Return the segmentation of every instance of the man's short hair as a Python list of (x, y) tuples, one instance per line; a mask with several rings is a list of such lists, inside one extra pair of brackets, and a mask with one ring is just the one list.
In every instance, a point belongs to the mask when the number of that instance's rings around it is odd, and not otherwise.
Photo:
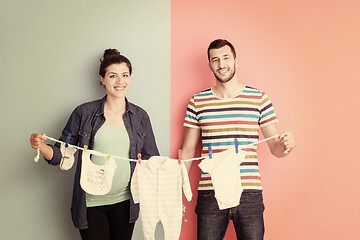
[(236, 57), (236, 53), (235, 49), (232, 44), (228, 41), (224, 39), (217, 39), (210, 43), (210, 44), (207, 51), (208, 59), (209, 63), (210, 61), (210, 55), (209, 53), (211, 49), (218, 49), (227, 45), (228, 46), (229, 46), (231, 50), (234, 57), (235, 59)]

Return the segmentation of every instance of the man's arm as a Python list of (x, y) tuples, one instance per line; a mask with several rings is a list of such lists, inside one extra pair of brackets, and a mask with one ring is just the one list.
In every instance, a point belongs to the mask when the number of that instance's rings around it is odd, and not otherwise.
[(265, 138), (268, 138), (275, 135), (279, 134), (279, 137), (268, 140), (267, 143), (270, 150), (273, 155), (279, 158), (283, 157), (287, 155), (285, 152), (288, 149), (292, 150), (296, 146), (295, 141), (295, 139), (291, 132), (287, 131), (279, 133), (276, 123), (269, 125), (261, 128), (263, 134)]
[[(179, 150), (179, 158), (182, 159), (187, 159), (194, 158), (197, 145), (199, 141), (200, 137), (200, 129), (198, 128), (194, 128), (186, 127), (182, 146), (181, 151), (181, 153)], [(192, 160), (191, 162), (186, 162), (184, 163), (188, 172), (189, 172), (192, 164)]]

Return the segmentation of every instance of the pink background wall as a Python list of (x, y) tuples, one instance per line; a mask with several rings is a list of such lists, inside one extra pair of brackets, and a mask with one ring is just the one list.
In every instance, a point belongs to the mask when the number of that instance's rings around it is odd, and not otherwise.
[[(356, 1), (331, 1), (311, 0), (292, 2), (286, 0), (256, 1), (172, 0), (171, 23), (171, 156), (176, 157), (177, 150), (181, 145), (184, 130), (182, 123), (189, 98), (195, 93), (215, 84), (214, 78), (207, 65), (206, 51), (210, 42), (217, 38), (224, 38), (233, 43), (237, 51), (239, 61), (238, 76), (241, 81), (265, 91), (271, 98), (280, 121), (279, 126), (282, 130), (287, 129), (293, 132), (297, 141), (297, 149), (284, 159), (277, 159), (271, 155), (265, 144), (259, 146), (260, 167), (264, 189), (266, 240), (328, 239), (357, 239), (360, 222), (360, 162), (357, 154), (360, 143), (358, 138), (360, 114), (356, 103), (360, 100), (359, 94), (360, 84), (360, 3)], [(194, 212), (199, 169), (195, 167), (189, 172), (195, 197), (187, 206), (188, 222), (183, 224), (181, 239), (187, 240), (196, 239), (196, 216)], [(237, 239), (231, 226), (225, 239)]]

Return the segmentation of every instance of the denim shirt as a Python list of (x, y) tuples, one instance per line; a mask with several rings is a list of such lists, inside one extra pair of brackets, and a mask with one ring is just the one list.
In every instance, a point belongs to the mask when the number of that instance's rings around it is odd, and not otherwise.
[[(68, 133), (71, 134), (70, 144), (82, 147), (86, 144), (90, 150), (93, 148), (95, 134), (105, 122), (104, 109), (106, 96), (101, 99), (83, 104), (77, 107), (72, 113), (61, 135), (60, 140), (65, 142)], [(126, 110), (122, 117), (129, 136), (130, 144), (130, 159), (137, 159), (137, 154), (141, 153), (142, 159), (148, 159), (152, 156), (159, 154), (149, 117), (145, 110), (127, 101), (126, 98)], [(82, 160), (82, 151), (79, 150), (75, 175), (71, 211), (72, 219), (76, 228), (83, 229), (87, 228), (87, 218), (86, 195), (80, 185), (80, 179)], [(54, 150), (53, 158), (47, 163), (55, 165), (59, 165), (62, 157), (59, 144), (50, 145)], [(134, 222), (138, 219), (139, 213), (139, 205), (134, 203), (132, 196), (130, 202), (130, 218), (129, 222)], [(137, 162), (130, 162), (131, 168), (131, 178)]]

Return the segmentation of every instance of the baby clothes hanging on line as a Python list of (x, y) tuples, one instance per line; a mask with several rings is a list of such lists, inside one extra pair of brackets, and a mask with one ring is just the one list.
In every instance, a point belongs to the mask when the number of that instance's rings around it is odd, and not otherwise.
[[(212, 183), (214, 187), (215, 196), (220, 210), (237, 206), (239, 205), (241, 196), (243, 189), (241, 185), (240, 164), (245, 160), (246, 152), (242, 151), (234, 140), (235, 146), (231, 146), (226, 150), (222, 152), (218, 153), (214, 153), (211, 157), (207, 157), (198, 165), (202, 171), (210, 173)], [(278, 137), (280, 135), (275, 135), (270, 137), (242, 147), (244, 148), (261, 143), (274, 138)], [(289, 151), (286, 149), (285, 154)]]
[(110, 155), (106, 156), (106, 160), (104, 165), (98, 165), (93, 163), (90, 159), (91, 150), (87, 150), (82, 152), (82, 166), (80, 180), (80, 184), (83, 190), (88, 193), (94, 195), (105, 195), (111, 190), (113, 178), (117, 166), (115, 161)]
[(62, 156), (62, 158), (60, 164), (60, 168), (63, 170), (68, 170), (73, 166), (74, 162), (74, 155), (77, 150), (76, 148), (72, 146), (68, 146), (66, 148), (66, 143), (61, 143), (60, 145), (60, 149)]
[(217, 200), (220, 211), (221, 210), (237, 206), (239, 205), (240, 200), (243, 189), (241, 185), (240, 165), (245, 159), (246, 152), (240, 150), (237, 154), (235, 151), (235, 147), (233, 146), (222, 152), (213, 154), (211, 159), (208, 157), (203, 160), (198, 166), (205, 172), (210, 173), (212, 182), (215, 192), (215, 197)]
[[(112, 155), (113, 160), (114, 159), (118, 159), (130, 161), (136, 162), (139, 160), (133, 159), (131, 159), (123, 157)], [(99, 156), (108, 156), (109, 154), (102, 153), (94, 150), (87, 150), (92, 152), (91, 153), (91, 154), (95, 154)], [(187, 162), (191, 161), (200, 160), (204, 159), (204, 157), (196, 157), (198, 158), (194, 158), (183, 160), (180, 161), (182, 162)], [(47, 136), (45, 136), (46, 139), (59, 143), (65, 143), (61, 141), (51, 137)], [(40, 157), (40, 152), (38, 148), (37, 150), (37, 154), (34, 158), (34, 161), (37, 163)], [(76, 149), (84, 151), (85, 149), (82, 147), (81, 147), (74, 145), (69, 144), (67, 145)]]
[(133, 197), (135, 203), (140, 203), (140, 211), (144, 240), (154, 240), (154, 234), (156, 225), (160, 220), (164, 228), (165, 240), (178, 240), (180, 235), (182, 220), (182, 212), (183, 208), (182, 199), (182, 189), (187, 200), (190, 201), (192, 197), (192, 194), (187, 172), (184, 164), (168, 157), (158, 156), (154, 156), (147, 160), (137, 164), (131, 182), (131, 190)]
[[(119, 159), (131, 161), (137, 161), (137, 160), (116, 156), (111, 156), (111, 162), (105, 169), (106, 165), (102, 166), (98, 166), (90, 161), (90, 152), (99, 156), (105, 157), (110, 155), (96, 151), (92, 150), (88, 150), (78, 146), (68, 144), (68, 148), (70, 147), (84, 151), (82, 157), (83, 159), (82, 164), (82, 168), (89, 169), (88, 174), (92, 176), (97, 176), (97, 179), (101, 179), (100, 176), (103, 171), (108, 168), (106, 175), (106, 183), (96, 186), (91, 186), (95, 181), (90, 181), (94, 178), (85, 178), (85, 171), (81, 173), (81, 178), (83, 183), (81, 184), (84, 190), (88, 189), (89, 193), (95, 195), (100, 195), (105, 194), (110, 191), (109, 185), (111, 189), (112, 178), (114, 174), (115, 170), (117, 166), (114, 159)], [(266, 141), (279, 136), (278, 134), (263, 140), (248, 145), (245, 147), (252, 145), (258, 144), (262, 142)], [(193, 158), (184, 160), (181, 160), (181, 164), (183, 167), (183, 162), (198, 160), (203, 160), (205, 157), (201, 157), (197, 158)], [(72, 160), (68, 161), (70, 162), (64, 161), (61, 168), (67, 169), (70, 165)], [(46, 139), (56, 142), (65, 144), (65, 143), (56, 139), (46, 136)], [(38, 148), (37, 151), (37, 155), (34, 159), (35, 163), (39, 159), (40, 153)], [(183, 180), (188, 182), (187, 170), (186, 175)], [(287, 154), (291, 149), (287, 149), (284, 154)], [(96, 174), (91, 175), (90, 172), (96, 172), (98, 170)], [(177, 163), (176, 161), (172, 160), (172, 162)], [(168, 159), (170, 158), (164, 157), (160, 157)], [(102, 185), (103, 187), (99, 187)], [(108, 187), (104, 187), (106, 185)], [(217, 154), (217, 153), (212, 156)]]

